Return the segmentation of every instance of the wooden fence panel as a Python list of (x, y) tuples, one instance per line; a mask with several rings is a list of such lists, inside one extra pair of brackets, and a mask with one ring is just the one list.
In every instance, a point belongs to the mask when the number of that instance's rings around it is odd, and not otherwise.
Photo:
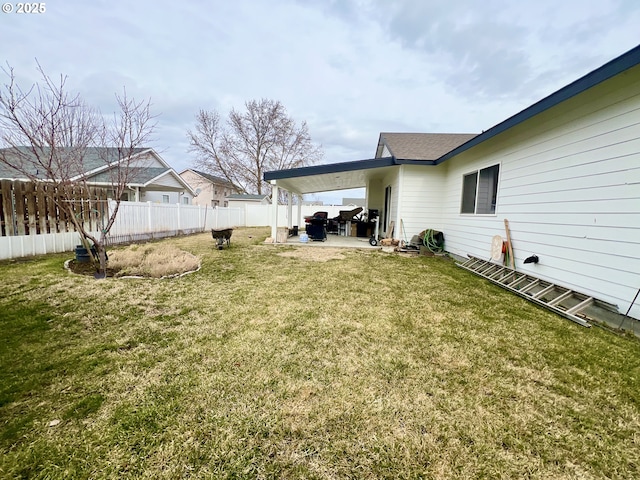
[(48, 217), (46, 205), (44, 185), (42, 184), (36, 184), (36, 198), (37, 208), (38, 234), (43, 234), (50, 233), (48, 226)]
[(14, 185), (14, 203), (15, 219), (15, 223), (17, 227), (17, 235), (25, 235), (27, 234), (25, 226), (26, 222), (26, 213), (25, 182), (16, 182)]
[(24, 192), (26, 203), (26, 213), (25, 217), (26, 225), (26, 231), (28, 235), (33, 235), (38, 233), (37, 222), (37, 212), (36, 195), (35, 186), (32, 182), (24, 184)]
[(60, 233), (62, 232), (59, 227), (59, 219), (58, 208), (54, 202), (53, 191), (53, 187), (48, 184), (40, 184), (40, 188), (42, 188), (44, 199), (44, 212), (46, 216), (47, 229), (48, 233)]
[(83, 189), (77, 186), (61, 186), (57, 188), (51, 184), (44, 182), (37, 183), (7, 180), (0, 180), (0, 237), (65, 233), (76, 232), (72, 216), (59, 206), (61, 201), (70, 201), (71, 210), (75, 218), (89, 231), (99, 231), (106, 222), (106, 217), (108, 210), (106, 189), (97, 187), (91, 188), (87, 197)]
[(0, 191), (1, 213), (0, 211), (1, 218), (2, 236), (11, 236), (15, 235), (14, 223), (12, 182), (9, 180), (2, 180), (0, 183)]
[(77, 189), (70, 185), (67, 189), (67, 199), (62, 201), (69, 203), (71, 208), (68, 208), (70, 214), (67, 218), (67, 231), (73, 231), (75, 227), (74, 221), (82, 222), (82, 207), (81, 203), (82, 197), (78, 192)]
[[(59, 233), (65, 233), (68, 231), (67, 226), (67, 215), (65, 210), (58, 207), (56, 210), (56, 215), (57, 229)], [(62, 200), (59, 194), (57, 189), (52, 188), (52, 199), (55, 205), (59, 205)]]
[(47, 218), (48, 227), (51, 233), (65, 233), (66, 229), (60, 225), (62, 221), (60, 210), (56, 204), (57, 198), (57, 191), (53, 185), (44, 183), (40, 185), (42, 187), (45, 200), (45, 207)]

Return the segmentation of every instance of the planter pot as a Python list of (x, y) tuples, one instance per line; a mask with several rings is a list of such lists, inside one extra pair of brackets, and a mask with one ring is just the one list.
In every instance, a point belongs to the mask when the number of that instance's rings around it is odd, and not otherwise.
[(89, 251), (81, 245), (77, 245), (75, 249), (75, 253), (76, 261), (79, 263), (89, 263), (91, 260), (91, 255)]

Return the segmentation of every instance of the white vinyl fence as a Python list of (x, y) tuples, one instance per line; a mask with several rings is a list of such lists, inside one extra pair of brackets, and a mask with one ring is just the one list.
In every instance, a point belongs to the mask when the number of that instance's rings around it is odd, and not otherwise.
[(244, 226), (244, 211), (240, 208), (225, 208), (177, 204), (162, 204), (147, 202), (121, 202), (115, 222), (109, 233), (109, 243), (114, 244), (145, 240), (201, 232), (214, 228), (222, 228)]
[[(269, 226), (272, 222), (274, 208), (270, 205), (247, 205), (243, 207), (227, 208), (177, 204), (163, 204), (147, 202), (121, 202), (115, 222), (108, 235), (109, 244), (119, 244), (208, 231), (213, 228), (220, 228), (250, 226)], [(5, 236), (0, 238), (0, 260), (51, 253), (72, 251), (80, 242), (77, 232)], [(327, 211), (330, 218), (338, 215), (340, 210), (350, 210), (355, 207), (339, 206), (302, 206), (299, 217), (297, 204), (292, 206), (291, 213), (292, 219), (289, 223), (289, 207), (281, 204), (278, 208), (278, 226), (304, 226), (304, 216), (309, 216), (318, 211)], [(110, 200), (109, 208), (114, 209), (116, 203)]]
[[(117, 244), (161, 238), (171, 236), (201, 232), (214, 228), (245, 226), (244, 208), (216, 208), (200, 206), (176, 204), (163, 204), (147, 202), (121, 202), (115, 221), (108, 235), (108, 244)], [(5, 236), (0, 238), (0, 259), (9, 259), (42, 254), (72, 251), (80, 242), (78, 232)], [(112, 200), (109, 204), (110, 211), (116, 206)]]

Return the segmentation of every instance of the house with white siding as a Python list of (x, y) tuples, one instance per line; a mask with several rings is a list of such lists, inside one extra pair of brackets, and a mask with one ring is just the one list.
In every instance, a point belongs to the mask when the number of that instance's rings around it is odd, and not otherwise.
[(227, 207), (228, 203), (227, 196), (238, 192), (232, 183), (225, 179), (208, 173), (193, 169), (186, 169), (179, 174), (182, 179), (191, 186), (196, 195), (193, 200), (193, 204), (202, 206), (221, 207)]
[[(517, 270), (529, 273), (541, 279), (591, 295), (618, 306), (620, 312), (640, 319), (640, 304), (633, 302), (640, 286), (640, 50), (638, 46), (480, 134), (431, 134), (381, 133), (373, 159), (269, 172), (263, 177), (272, 184), (274, 199), (280, 187), (295, 194), (365, 187), (367, 209), (379, 209), (382, 232), (393, 221), (395, 238), (411, 237), (428, 228), (444, 232), (446, 250), (455, 256), (489, 258), (493, 235), (504, 235), (504, 220), (508, 219)], [(534, 254), (540, 258), (538, 263), (523, 263), (524, 259)], [(274, 209), (272, 231), (280, 226)]]

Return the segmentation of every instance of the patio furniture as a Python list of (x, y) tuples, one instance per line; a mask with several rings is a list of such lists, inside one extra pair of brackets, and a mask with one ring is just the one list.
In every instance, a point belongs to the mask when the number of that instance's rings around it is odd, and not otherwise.
[(305, 217), (306, 226), (305, 230), (308, 235), (309, 239), (316, 241), (325, 241), (327, 233), (327, 222), (328, 212), (316, 212), (313, 216), (309, 217)]

